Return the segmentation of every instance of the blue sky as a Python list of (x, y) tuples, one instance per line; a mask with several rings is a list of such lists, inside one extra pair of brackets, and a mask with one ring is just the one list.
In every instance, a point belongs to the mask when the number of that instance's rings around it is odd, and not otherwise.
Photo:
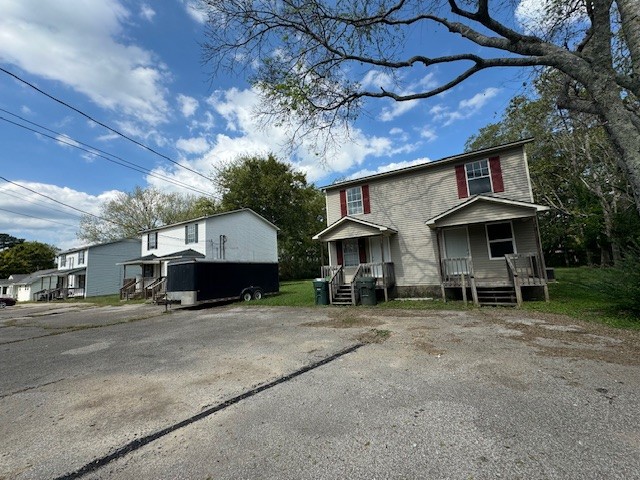
[[(133, 0), (0, 0), (0, 66), (70, 105), (201, 174), (192, 173), (120, 137), (0, 71), (0, 81), (0, 159), (0, 176), (85, 211), (98, 213), (100, 205), (120, 191), (130, 191), (137, 185), (195, 193), (157, 177), (164, 176), (200, 191), (216, 193), (204, 176), (212, 176), (216, 166), (244, 154), (273, 152), (307, 174), (308, 180), (321, 187), (337, 178), (360, 176), (461, 153), (466, 139), (488, 123), (496, 121), (512, 96), (522, 92), (526, 74), (515, 70), (492, 70), (473, 77), (456, 89), (432, 99), (407, 104), (381, 100), (366, 103), (365, 113), (352, 127), (352, 139), (345, 141), (322, 164), (313, 153), (302, 148), (290, 154), (284, 147), (288, 132), (275, 126), (260, 128), (254, 111), (259, 98), (243, 77), (222, 75), (210, 79), (208, 68), (201, 63), (204, 15), (188, 0), (141, 1)], [(77, 246), (78, 214), (13, 184), (0, 180), (0, 232), (49, 243), (62, 248)], [(71, 146), (76, 140), (152, 171), (156, 177), (128, 169)], [(451, 73), (442, 67), (426, 75), (405, 78), (407, 84), (426, 85), (441, 81)], [(459, 46), (449, 37), (421, 37), (414, 39), (423, 46), (428, 41), (438, 43), (438, 48), (454, 51)], [(360, 81), (383, 87), (389, 78), (373, 70)], [(11, 121), (33, 129), (35, 124), (48, 128), (53, 140), (16, 126)]]

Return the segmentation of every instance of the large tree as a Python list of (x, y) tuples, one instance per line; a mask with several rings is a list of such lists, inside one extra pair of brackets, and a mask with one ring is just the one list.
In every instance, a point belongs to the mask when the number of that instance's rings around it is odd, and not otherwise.
[(14, 246), (25, 241), (24, 239), (20, 239), (11, 235), (4, 233), (0, 233), (0, 251)]
[[(209, 14), (208, 42), (204, 46), (205, 58), (216, 67), (258, 66), (253, 81), (264, 93), (268, 102), (267, 111), (283, 123), (293, 118), (302, 126), (313, 131), (332, 130), (336, 125), (344, 126), (356, 117), (365, 98), (385, 98), (404, 101), (429, 98), (452, 88), (481, 71), (498, 67), (535, 67), (552, 69), (562, 75), (562, 88), (556, 101), (560, 107), (599, 116), (618, 155), (619, 164), (632, 185), (636, 208), (640, 213), (640, 2), (636, 0), (537, 0), (544, 10), (540, 16), (543, 23), (525, 30), (513, 22), (515, 3), (508, 0), (280, 0), (200, 0)], [(453, 66), (454, 75), (433, 88), (426, 81), (422, 90), (407, 90), (400, 80), (409, 72), (425, 73), (444, 64)], [(408, 41), (412, 32), (421, 31), (426, 34), (435, 30), (463, 38), (469, 47), (457, 53), (441, 53), (453, 47), (445, 41), (418, 44)], [(360, 81), (367, 69), (389, 72), (398, 80), (395, 87), (369, 89)]]
[(50, 245), (39, 242), (24, 241), (0, 252), (0, 278), (5, 278), (12, 274), (31, 273), (43, 269), (54, 268), (57, 249)]
[(195, 197), (182, 195), (177, 193), (165, 193), (153, 188), (144, 189), (140, 187), (136, 187), (133, 192), (120, 193), (112, 200), (102, 205), (99, 215), (85, 215), (81, 218), (79, 231), (76, 233), (79, 239), (89, 242), (103, 242), (139, 236), (140, 231), (149, 229), (190, 219), (198, 216), (201, 212), (198, 201)]
[[(536, 200), (553, 208), (541, 216), (542, 241), (547, 260), (551, 263), (563, 260), (567, 263), (619, 263), (626, 248), (636, 240), (640, 231), (640, 217), (635, 209), (629, 185), (616, 164), (617, 154), (594, 116), (560, 110), (555, 107), (547, 78), (543, 77), (536, 82), (537, 98), (518, 96), (512, 99), (500, 122), (488, 125), (467, 141), (467, 149), (473, 150), (530, 136), (536, 138), (528, 149), (531, 177)], [(562, 252), (562, 257), (557, 259), (556, 252)]]
[(216, 186), (222, 193), (220, 204), (216, 207), (217, 211), (227, 211), (245, 207), (250, 208), (264, 217), (279, 228), (278, 243), (280, 272), (281, 278), (306, 278), (319, 275), (322, 244), (312, 241), (311, 237), (325, 227), (325, 208), (324, 197), (320, 191), (307, 183), (305, 174), (292, 169), (291, 165), (278, 160), (273, 154), (265, 156), (244, 156), (218, 170), (216, 177)]

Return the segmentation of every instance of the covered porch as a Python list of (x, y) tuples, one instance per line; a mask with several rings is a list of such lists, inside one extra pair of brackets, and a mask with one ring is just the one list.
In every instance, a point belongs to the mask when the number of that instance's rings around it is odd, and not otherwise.
[(66, 270), (58, 270), (48, 274), (41, 276), (41, 289), (33, 292), (33, 300), (39, 301), (48, 300), (58, 300), (70, 298), (85, 298), (86, 274), (86, 267)]
[(329, 303), (336, 305), (357, 305), (360, 301), (359, 292), (356, 286), (359, 279), (365, 277), (375, 277), (375, 286), (384, 296), (385, 301), (389, 300), (390, 293), (395, 285), (395, 276), (394, 265), (391, 258), (390, 237), (398, 233), (395, 229), (347, 216), (342, 218), (313, 237), (314, 240), (326, 242), (328, 246), (329, 258), (328, 264), (321, 267), (320, 276), (329, 282)]
[[(168, 262), (185, 258), (204, 258), (204, 255), (191, 249), (186, 250), (163, 256), (157, 256), (153, 254), (123, 262), (118, 264), (123, 266), (123, 281), (120, 290), (120, 300), (140, 299), (151, 300), (155, 303), (166, 296), (166, 275)], [(135, 274), (130, 273), (135, 268)]]
[(436, 232), (438, 261), (443, 299), (454, 296), (466, 302), (470, 300), (476, 305), (521, 305), (524, 300), (538, 298), (549, 299), (546, 273), (536, 213), (549, 209), (543, 206), (499, 198), (479, 195), (450, 210), (427, 221), (427, 225)]

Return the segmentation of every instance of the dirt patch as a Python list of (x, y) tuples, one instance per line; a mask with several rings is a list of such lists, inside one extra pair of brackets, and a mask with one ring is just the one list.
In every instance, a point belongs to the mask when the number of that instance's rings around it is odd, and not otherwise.
[(517, 331), (518, 334), (508, 335), (510, 338), (524, 342), (536, 349), (540, 355), (604, 361), (610, 363), (622, 365), (640, 365), (640, 332), (616, 329), (603, 325), (590, 323), (559, 315), (545, 314), (538, 312), (511, 312), (507, 313), (496, 310), (487, 310), (483, 312), (487, 321)]
[(329, 319), (313, 322), (303, 323), (302, 326), (315, 327), (340, 328), (353, 328), (374, 327), (383, 325), (385, 322), (372, 318), (352, 309), (342, 309), (330, 313)]
[(391, 335), (391, 332), (388, 330), (372, 329), (356, 337), (359, 342), (364, 343), (381, 343), (388, 339)]

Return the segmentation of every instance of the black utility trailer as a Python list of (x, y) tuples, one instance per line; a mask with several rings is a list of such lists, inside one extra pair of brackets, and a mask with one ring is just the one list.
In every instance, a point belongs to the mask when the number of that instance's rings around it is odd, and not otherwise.
[(179, 303), (184, 306), (197, 305), (203, 303), (220, 301), (261, 299), (263, 295), (279, 292), (278, 263), (223, 262), (209, 261), (196, 259), (168, 263), (166, 292), (168, 301), (172, 303)]

